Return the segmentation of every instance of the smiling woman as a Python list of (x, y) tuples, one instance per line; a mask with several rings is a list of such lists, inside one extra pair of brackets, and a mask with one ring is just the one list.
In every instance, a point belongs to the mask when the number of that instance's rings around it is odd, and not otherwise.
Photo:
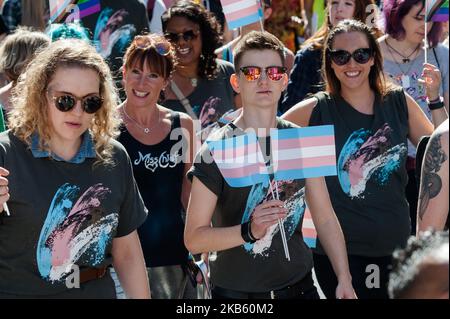
[[(119, 108), (125, 124), (121, 131), (119, 140), (129, 152), (133, 165), (133, 171), (145, 204), (152, 207), (152, 213), (138, 230), (143, 249), (152, 290), (152, 297), (157, 299), (166, 298), (192, 298), (196, 296), (195, 291), (185, 274), (184, 269), (188, 261), (188, 253), (183, 242), (183, 234), (184, 224), (181, 212), (186, 208), (190, 190), (190, 184), (184, 175), (191, 166), (193, 148), (193, 122), (186, 114), (173, 111), (159, 104), (164, 95), (164, 90), (173, 72), (177, 62), (173, 46), (163, 37), (152, 33), (135, 37), (125, 54), (123, 69), (124, 87), (128, 98)], [(181, 148), (176, 147), (181, 144)]]
[[(392, 254), (395, 248), (405, 245), (411, 229), (409, 209), (404, 190), (407, 180), (407, 174), (405, 164), (407, 156), (407, 140), (418, 143), (420, 137), (429, 134), (433, 131), (433, 126), (420, 109), (416, 102), (400, 88), (391, 84), (384, 78), (381, 51), (373, 31), (365, 24), (352, 20), (345, 20), (332, 29), (326, 39), (323, 58), (327, 93), (318, 93), (312, 98), (299, 103), (286, 113), (283, 117), (301, 126), (334, 125), (337, 153), (337, 177), (327, 177), (326, 182), (333, 206), (343, 230), (346, 241), (351, 275), (357, 296), (361, 299), (380, 298), (387, 298), (387, 284)], [(327, 298), (333, 298), (337, 279), (332, 274), (332, 268), (320, 241), (314, 255), (315, 270), (319, 283)], [(366, 286), (366, 266), (376, 263), (379, 271), (378, 289), (371, 289)], [(435, 70), (427, 66), (424, 74), (427, 76), (427, 93), (432, 94), (440, 84), (440, 78)], [(443, 108), (432, 110), (436, 125), (441, 123), (447, 116)]]
[(93, 47), (80, 40), (58, 40), (39, 53), (27, 69), (26, 77), (21, 77), (13, 93), (13, 108), (10, 119), (10, 131), (0, 134), (0, 207), (8, 200), (10, 215), (6, 216), (0, 211), (0, 239), (2, 246), (0, 253), (0, 298), (115, 298), (115, 289), (107, 267), (113, 264), (129, 297), (136, 298), (148, 298), (150, 294), (140, 245), (136, 230), (146, 219), (146, 210), (133, 177), (130, 160), (122, 145), (114, 140), (118, 133), (119, 118), (117, 113), (116, 96), (109, 68)]

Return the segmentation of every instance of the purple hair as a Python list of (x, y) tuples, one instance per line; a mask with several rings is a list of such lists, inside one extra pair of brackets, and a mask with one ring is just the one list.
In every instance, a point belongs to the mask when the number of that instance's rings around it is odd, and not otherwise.
[[(412, 7), (420, 2), (424, 8), (424, 0), (385, 0), (384, 3), (384, 8), (383, 8), (385, 20), (385, 33), (390, 35), (395, 39), (399, 40), (403, 40), (405, 36), (405, 31), (401, 23), (403, 19), (410, 11)], [(428, 34), (428, 39), (430, 47), (436, 47), (438, 43), (443, 30), (442, 23), (438, 22), (434, 22), (432, 27)]]

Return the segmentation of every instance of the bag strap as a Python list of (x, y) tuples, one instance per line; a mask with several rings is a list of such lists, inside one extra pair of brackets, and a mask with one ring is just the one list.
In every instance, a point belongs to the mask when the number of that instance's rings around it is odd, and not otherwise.
[(190, 117), (194, 120), (198, 120), (198, 118), (194, 111), (193, 110), (188, 99), (185, 97), (177, 85), (172, 79), (171, 82), (171, 88), (174, 93), (180, 102), (183, 106)]

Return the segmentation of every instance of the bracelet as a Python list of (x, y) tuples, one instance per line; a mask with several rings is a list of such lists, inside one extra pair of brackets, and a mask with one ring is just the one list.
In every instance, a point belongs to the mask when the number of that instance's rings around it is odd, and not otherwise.
[(442, 99), (439, 96), (439, 99), (432, 101), (428, 101), (428, 106), (430, 110), (435, 110), (443, 108), (445, 105)]
[(246, 223), (241, 224), (241, 236), (246, 243), (255, 243), (256, 241), (256, 239), (251, 232), (250, 221), (244, 222)]

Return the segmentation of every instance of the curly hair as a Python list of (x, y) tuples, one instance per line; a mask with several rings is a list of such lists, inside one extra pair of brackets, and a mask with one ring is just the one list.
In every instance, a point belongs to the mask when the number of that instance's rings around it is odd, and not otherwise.
[(217, 55), (213, 52), (222, 45), (221, 27), (214, 14), (208, 11), (201, 5), (191, 1), (182, 0), (175, 3), (161, 16), (163, 31), (166, 32), (167, 26), (172, 17), (183, 17), (198, 25), (199, 25), (202, 39), (202, 53), (199, 64), (198, 71), (200, 78), (213, 79), (217, 76), (217, 63), (216, 61)]
[(98, 74), (100, 82), (100, 94), (103, 99), (102, 107), (96, 112), (89, 129), (93, 138), (97, 159), (96, 163), (111, 163), (112, 151), (111, 139), (117, 137), (119, 133), (120, 118), (117, 110), (118, 99), (109, 68), (102, 58), (91, 45), (82, 40), (74, 39), (63, 39), (54, 42), (46, 49), (40, 52), (30, 64), (24, 76), (20, 77), (17, 85), (13, 91), (12, 103), (14, 107), (10, 114), (9, 125), (14, 135), (27, 144), (31, 146), (31, 136), (36, 132), (40, 138), (40, 148), (50, 152), (49, 145), (51, 138), (52, 129), (48, 115), (48, 104), (47, 93), (48, 85), (59, 68), (83, 68), (93, 70)]

